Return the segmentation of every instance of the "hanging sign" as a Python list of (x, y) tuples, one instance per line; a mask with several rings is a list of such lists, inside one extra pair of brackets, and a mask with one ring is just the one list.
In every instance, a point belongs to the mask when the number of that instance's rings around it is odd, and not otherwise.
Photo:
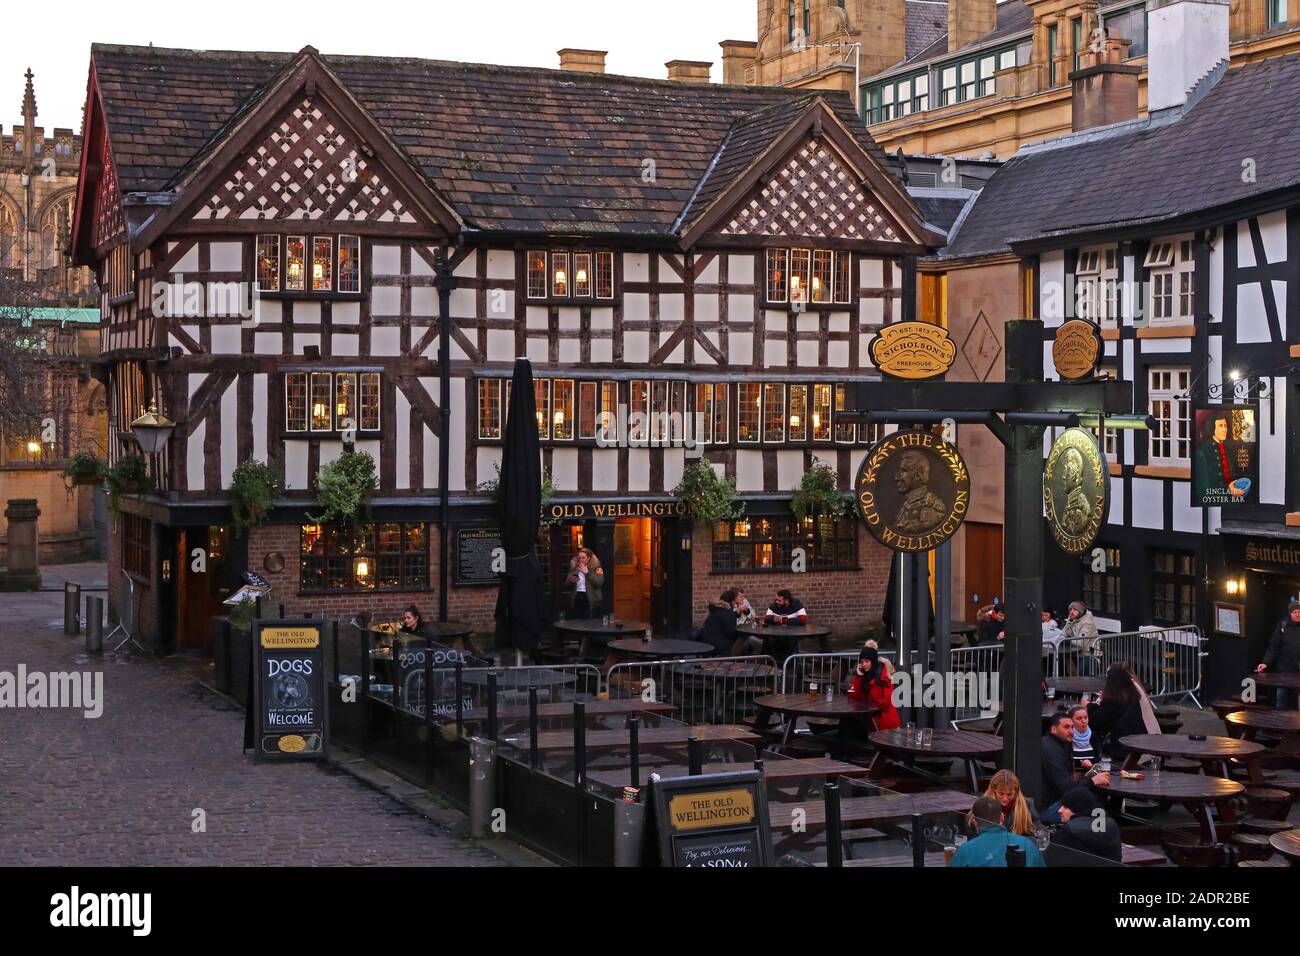
[(884, 325), (869, 344), (870, 359), (882, 373), (898, 378), (915, 380), (931, 378), (946, 373), (955, 359), (956, 347), (944, 328), (927, 322), (909, 321)]
[(1058, 375), (1065, 380), (1077, 380), (1092, 375), (1102, 355), (1103, 345), (1097, 326), (1083, 319), (1071, 319), (1057, 329), (1052, 348), (1053, 362)]
[(1056, 542), (1067, 554), (1078, 555), (1087, 553), (1092, 547), (1107, 516), (1109, 496), (1109, 470), (1105, 458), (1092, 434), (1083, 428), (1068, 428), (1053, 442), (1045, 466), (1043, 480), (1045, 518)]
[(1258, 480), (1258, 443), (1256, 409), (1248, 405), (1214, 405), (1195, 409), (1196, 445), (1192, 460), (1192, 504), (1198, 506), (1232, 506), (1247, 503)]
[(970, 481), (965, 462), (956, 448), (929, 431), (909, 429), (888, 435), (874, 446), (860, 466), (855, 485), (857, 507), (870, 532), (886, 546), (896, 551), (913, 552), (929, 551), (950, 538), (965, 519), (969, 507)]

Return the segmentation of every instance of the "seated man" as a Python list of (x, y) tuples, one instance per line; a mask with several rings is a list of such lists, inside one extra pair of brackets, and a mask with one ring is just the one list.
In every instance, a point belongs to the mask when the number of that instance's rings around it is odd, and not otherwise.
[(1090, 786), (1079, 784), (1065, 793), (1061, 802), (1059, 816), (1064, 825), (1053, 834), (1053, 843), (1117, 862), (1122, 862), (1122, 838), (1118, 822), (1101, 808)]
[(731, 653), (737, 638), (737, 629), (735, 609), (736, 590), (728, 589), (721, 593), (717, 602), (710, 606), (705, 622), (693, 638), (712, 646), (717, 655), (725, 656)]
[[(1074, 774), (1073, 744), (1075, 729), (1074, 721), (1068, 712), (1060, 712), (1053, 718), (1048, 733), (1042, 740), (1042, 799), (1047, 808), (1040, 815), (1043, 822), (1053, 826), (1062, 821), (1059, 812), (1063, 796), (1077, 785)], [(1109, 773), (1099, 773), (1091, 779), (1090, 784), (1104, 785), (1109, 783)]]
[(997, 800), (987, 796), (980, 796), (974, 803), (972, 810), (973, 819), (978, 834), (957, 849), (951, 863), (952, 867), (1008, 867), (1007, 852), (1009, 847), (1018, 847), (1024, 854), (1026, 867), (1046, 867), (1045, 862), (1035, 843), (1027, 837), (1012, 833), (1001, 823), (1002, 809)]
[(988, 617), (978, 625), (977, 638), (979, 645), (986, 646), (998, 645), (1005, 640), (1005, 623), (1006, 619), (1005, 608), (1001, 603), (993, 606)]
[[(780, 589), (765, 614), (764, 619), (765, 625), (802, 625), (807, 623), (808, 617), (806, 609), (800, 600), (787, 589)], [(789, 656), (798, 652), (798, 640), (791, 637), (774, 635), (764, 638), (764, 645), (767, 652), (782, 661)]]

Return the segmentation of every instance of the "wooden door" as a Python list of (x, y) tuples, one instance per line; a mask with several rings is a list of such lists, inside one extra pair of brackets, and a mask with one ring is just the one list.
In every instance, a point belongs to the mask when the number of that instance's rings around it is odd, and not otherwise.
[(648, 519), (629, 519), (617, 520), (614, 530), (614, 613), (616, 617), (627, 620), (647, 621), (649, 612), (649, 533), (645, 525), (650, 524)]
[(968, 522), (964, 523), (965, 537), (965, 589), (961, 619), (973, 621), (979, 608), (993, 603), (994, 599), (1003, 600), (1003, 539), (1001, 525)]

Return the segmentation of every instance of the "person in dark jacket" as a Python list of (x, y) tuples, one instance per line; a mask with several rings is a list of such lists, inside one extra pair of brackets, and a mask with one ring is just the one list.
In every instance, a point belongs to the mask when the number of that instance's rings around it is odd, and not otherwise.
[(1002, 810), (997, 801), (991, 797), (981, 796), (975, 800), (971, 813), (978, 835), (958, 848), (952, 860), (951, 867), (1008, 867), (1007, 853), (1008, 847), (1016, 847), (1023, 853), (1025, 867), (1045, 867), (1046, 863), (1034, 841), (1024, 836), (1009, 832), (1001, 822)]
[(711, 606), (697, 639), (712, 646), (718, 655), (725, 656), (731, 653), (737, 637), (737, 625), (735, 607), (737, 592), (733, 589), (727, 589), (721, 593), (717, 602)]
[(1117, 862), (1122, 862), (1122, 838), (1119, 825), (1110, 814), (1104, 811), (1098, 812), (1100, 804), (1089, 786), (1078, 785), (1063, 794), (1059, 815), (1063, 825), (1057, 829), (1052, 838), (1053, 844), (1063, 846)]
[(977, 633), (978, 644), (982, 646), (990, 646), (1003, 644), (1006, 636), (1005, 631), (1006, 614), (1004, 605), (998, 604), (993, 607), (987, 618), (979, 623)]
[(1088, 705), (1089, 722), (1094, 740), (1100, 742), (1101, 752), (1113, 760), (1123, 760), (1128, 752), (1119, 742), (1125, 736), (1147, 734), (1148, 730), (1142, 711), (1141, 696), (1128, 669), (1118, 662), (1108, 669), (1103, 690), (1097, 697), (1097, 701)]
[[(1295, 674), (1300, 671), (1300, 601), (1292, 601), (1289, 606), (1287, 617), (1278, 623), (1271, 636), (1263, 661), (1256, 668), (1257, 672), (1272, 671), (1285, 674)], [(1277, 688), (1274, 698), (1275, 707), (1296, 709), (1298, 704), (1297, 690), (1291, 688)]]
[[(1059, 812), (1064, 795), (1078, 785), (1074, 775), (1073, 744), (1074, 722), (1068, 713), (1058, 713), (1042, 742), (1042, 798), (1047, 807), (1040, 815), (1041, 821), (1052, 826), (1062, 821)], [(1103, 785), (1109, 783), (1109, 773), (1100, 773), (1093, 777), (1089, 783)]]

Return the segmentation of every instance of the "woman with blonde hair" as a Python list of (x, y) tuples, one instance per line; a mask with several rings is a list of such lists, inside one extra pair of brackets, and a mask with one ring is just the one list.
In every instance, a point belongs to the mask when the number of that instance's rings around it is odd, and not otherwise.
[[(1018, 835), (1033, 837), (1037, 815), (1031, 800), (1024, 797), (1018, 777), (1012, 771), (1003, 769), (996, 772), (992, 777), (984, 795), (997, 801), (1002, 809), (1001, 823), (1010, 832)], [(974, 827), (974, 816), (968, 813), (966, 822), (968, 829)]]

